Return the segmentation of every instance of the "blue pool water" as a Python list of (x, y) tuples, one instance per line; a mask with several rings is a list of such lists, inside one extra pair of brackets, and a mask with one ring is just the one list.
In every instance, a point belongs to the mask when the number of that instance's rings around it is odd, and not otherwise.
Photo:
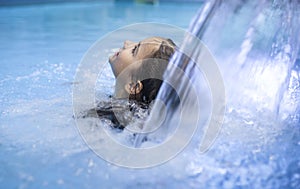
[[(105, 2), (101, 3), (79, 3), (49, 4), (13, 7), (0, 7), (0, 47), (1, 51), (0, 88), (1, 92), (0, 103), (0, 161), (1, 165), (0, 174), (0, 188), (75, 188), (124, 188), (132, 186), (138, 187), (142, 184), (173, 175), (167, 172), (165, 176), (159, 176), (159, 171), (140, 171), (123, 169), (109, 164), (93, 153), (86, 145), (78, 133), (73, 117), (72, 102), (72, 84), (77, 67), (88, 48), (98, 39), (108, 33), (125, 25), (140, 22), (159, 22), (173, 24), (183, 28), (187, 28), (190, 20), (200, 6), (196, 4), (184, 4), (180, 6), (166, 3), (154, 6), (141, 4)], [(112, 72), (107, 74), (112, 78)], [(161, 180), (162, 184), (169, 182)]]
[[(74, 75), (82, 57), (92, 44), (107, 33), (126, 25), (145, 21), (171, 24), (187, 29), (190, 22), (202, 4), (182, 4), (162, 3), (156, 6), (128, 3), (102, 2), (104, 3), (74, 3), (12, 7), (0, 7), (0, 29), (1, 53), (0, 86), (1, 91), (0, 106), (0, 188), (195, 188), (300, 188), (300, 144), (299, 113), (289, 114), (278, 120), (274, 118), (273, 106), (265, 99), (259, 105), (250, 103), (248, 93), (259, 102), (260, 95), (253, 96), (252, 87), (248, 91), (246, 87), (237, 83), (230, 73), (231, 64), (223, 63), (232, 61), (230, 55), (219, 53), (222, 46), (227, 49), (240, 47), (237, 41), (244, 37), (230, 35), (231, 29), (241, 27), (240, 34), (248, 29), (247, 21), (248, 17), (240, 20), (247, 20), (242, 22), (231, 15), (227, 15), (228, 23), (223, 26), (217, 19), (204, 36), (204, 40), (215, 54), (219, 54), (216, 58), (224, 75), (227, 92), (228, 105), (222, 129), (213, 147), (205, 154), (199, 153), (197, 139), (193, 140), (185, 150), (173, 159), (162, 165), (147, 169), (131, 169), (115, 166), (99, 158), (84, 142), (76, 128), (72, 107), (72, 91)], [(291, 107), (297, 107), (299, 100), (299, 69), (296, 63), (291, 74), (291, 82), (295, 82)], [(109, 69), (105, 69), (104, 87), (99, 86), (97, 90), (106, 95), (112, 93), (113, 76)], [(222, 29), (236, 40), (230, 41), (223, 35), (211, 39), (209, 34), (214, 34)], [(248, 92), (236, 96), (240, 91), (235, 88)], [(239, 50), (231, 52), (239, 55)], [(264, 43), (260, 47), (255, 49), (263, 49)], [(244, 11), (251, 12), (247, 7)]]

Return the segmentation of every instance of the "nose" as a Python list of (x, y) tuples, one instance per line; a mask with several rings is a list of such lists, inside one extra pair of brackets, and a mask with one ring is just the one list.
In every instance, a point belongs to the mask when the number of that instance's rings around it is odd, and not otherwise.
[(127, 40), (125, 41), (124, 42), (123, 48), (125, 49), (133, 45), (134, 43), (134, 42)]

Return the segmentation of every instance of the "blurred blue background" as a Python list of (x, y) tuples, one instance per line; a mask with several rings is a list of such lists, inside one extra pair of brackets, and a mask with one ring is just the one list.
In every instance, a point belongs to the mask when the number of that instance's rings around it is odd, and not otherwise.
[[(18, 0), (6, 1), (0, 0), (0, 52), (0, 188), (273, 188), (300, 188), (300, 162), (299, 97), (300, 92), (298, 22), (299, 6), (288, 7), (289, 4), (278, 1), (230, 1), (217, 12), (204, 33), (203, 40), (214, 55), (224, 77), (228, 102), (222, 130), (211, 150), (201, 155), (198, 150), (198, 139), (192, 140), (191, 144), (180, 154), (165, 164), (153, 168), (137, 170), (122, 168), (108, 163), (100, 158), (87, 147), (77, 130), (73, 116), (72, 103), (72, 93), (73, 81), (77, 67), (85, 53), (94, 42), (108, 33), (123, 26), (140, 22), (156, 22), (175, 25), (184, 29), (188, 28), (192, 19), (203, 5), (202, 1), (195, 0), (177, 1), (161, 0), (153, 4), (130, 1), (70, 1), (62, 3), (55, 0), (50, 3), (39, 0), (24, 1)], [(103, 74), (107, 81), (100, 90), (107, 95), (112, 92), (114, 77), (108, 68)]]

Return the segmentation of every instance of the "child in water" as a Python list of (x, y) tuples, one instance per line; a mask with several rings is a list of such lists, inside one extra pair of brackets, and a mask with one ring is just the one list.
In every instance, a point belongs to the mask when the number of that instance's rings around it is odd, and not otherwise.
[[(125, 41), (123, 47), (113, 55), (109, 57), (109, 62), (112, 69), (113, 73), (116, 78), (115, 93), (114, 99), (126, 99), (135, 104), (138, 104), (142, 107), (147, 107), (155, 99), (162, 84), (162, 80), (163, 74), (172, 55), (174, 54), (176, 46), (172, 40), (160, 37), (150, 37), (138, 42)], [(118, 111), (116, 106), (111, 105), (107, 107), (98, 107), (96, 110), (99, 117), (103, 117), (111, 120), (115, 127), (122, 128), (126, 126), (126, 121), (120, 124), (120, 119), (116, 119), (115, 113), (118, 112), (122, 112), (122, 108)], [(130, 111), (134, 111), (134, 108), (129, 107)]]
[[(162, 83), (162, 76), (164, 72), (169, 61), (175, 50), (175, 45), (172, 40), (159, 37), (151, 37), (143, 40), (137, 43), (129, 41), (125, 41), (123, 47), (117, 52), (113, 56), (109, 57), (109, 62), (111, 66), (113, 72), (116, 78), (116, 87), (115, 92), (116, 98), (120, 98), (128, 96), (130, 100), (136, 100), (136, 101), (149, 104), (153, 100), (156, 98), (157, 94)], [(120, 73), (125, 72), (122, 74)]]

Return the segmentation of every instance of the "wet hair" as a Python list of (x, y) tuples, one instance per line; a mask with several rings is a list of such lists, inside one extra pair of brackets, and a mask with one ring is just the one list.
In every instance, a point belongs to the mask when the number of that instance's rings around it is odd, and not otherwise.
[[(137, 72), (137, 76), (136, 80), (140, 79), (138, 78), (144, 78), (142, 77), (146, 75), (149, 76), (161, 76), (158, 78), (162, 78), (163, 75), (169, 61), (173, 54), (174, 54), (176, 46), (174, 42), (170, 39), (166, 39), (160, 38), (163, 40), (158, 49), (158, 50), (153, 52), (147, 60), (143, 61), (141, 66)], [(157, 77), (152, 78), (150, 77), (149, 79), (145, 79), (140, 82), (144, 85), (143, 86), (142, 90), (138, 93), (134, 94), (130, 94), (129, 97), (130, 100), (134, 100), (141, 103), (148, 104), (152, 102), (156, 97), (163, 82), (162, 80), (157, 78)]]
[[(138, 93), (132, 94), (129, 95), (129, 101), (121, 99), (115, 99), (111, 97), (111, 101), (98, 103), (96, 107), (85, 112), (82, 117), (98, 117), (102, 119), (107, 119), (111, 121), (112, 127), (120, 129), (124, 129), (128, 123), (128, 115), (121, 116), (119, 120), (120, 116), (118, 112), (124, 113), (124, 112), (131, 113), (134, 118), (135, 116), (135, 112), (139, 112), (142, 110), (149, 113), (149, 105), (156, 97), (163, 82), (162, 79), (165, 70), (171, 57), (174, 54), (176, 46), (174, 42), (170, 39), (166, 39), (158, 37), (155, 38), (162, 42), (159, 46), (158, 50), (151, 52), (149, 57), (141, 62), (142, 65), (136, 71), (135, 78), (132, 79), (136, 81), (140, 79), (143, 86), (142, 90)], [(145, 78), (144, 75), (150, 76), (148, 79), (141, 80), (140, 78)], [(160, 79), (151, 76), (159, 76)], [(121, 81), (120, 85), (124, 85), (123, 81)], [(140, 114), (135, 117), (140, 118)], [(128, 106), (130, 111), (128, 112)]]

